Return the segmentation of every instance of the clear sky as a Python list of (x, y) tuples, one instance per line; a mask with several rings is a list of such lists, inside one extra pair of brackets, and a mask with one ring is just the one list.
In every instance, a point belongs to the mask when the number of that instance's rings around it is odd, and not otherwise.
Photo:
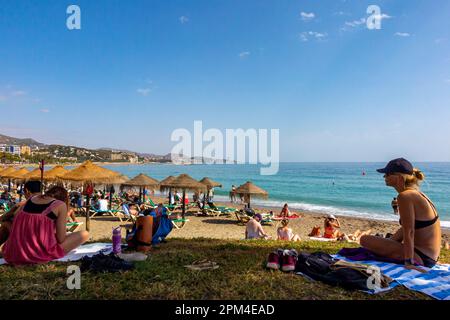
[[(162, 154), (169, 153), (174, 143), (169, 140), (172, 130), (179, 128), (193, 129), (193, 120), (202, 120), (204, 128), (253, 128), (280, 129), (280, 152), (282, 161), (383, 161), (400, 155), (415, 161), (450, 161), (450, 1), (350, 0), (307, 1), (249, 0), (71, 0), (0, 0), (0, 133), (20, 137), (31, 137), (45, 143), (69, 144), (93, 148), (110, 147)], [(383, 17), (381, 30), (369, 30), (364, 21), (368, 16), (366, 9), (371, 3), (380, 6)], [(71, 3), (81, 7), (81, 30), (68, 30), (66, 26), (67, 8)]]

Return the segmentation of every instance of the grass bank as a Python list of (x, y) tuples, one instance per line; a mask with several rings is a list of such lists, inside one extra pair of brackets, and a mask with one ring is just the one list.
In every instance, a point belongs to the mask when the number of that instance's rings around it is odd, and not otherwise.
[[(148, 261), (136, 263), (136, 269), (122, 274), (100, 274), (82, 273), (81, 290), (68, 290), (66, 286), (66, 269), (69, 263), (53, 263), (38, 266), (16, 267), (4, 266), (0, 267), (0, 299), (160, 299), (311, 299), (315, 300), (328, 299), (392, 299), (396, 300), (417, 299), (430, 299), (425, 295), (414, 292), (402, 287), (398, 287), (386, 293), (375, 295), (333, 287), (317, 282), (311, 282), (300, 276), (264, 269), (266, 257), (273, 250), (280, 247), (294, 248), (300, 251), (322, 251), (333, 253), (350, 244), (307, 241), (295, 244), (276, 241), (259, 241), (217, 240), (201, 238), (193, 239), (174, 239), (153, 248)], [(184, 266), (201, 259), (208, 259), (219, 264), (220, 268), (216, 270), (198, 271), (187, 270)], [(448, 263), (450, 259), (449, 251), (443, 251), (441, 261)]]

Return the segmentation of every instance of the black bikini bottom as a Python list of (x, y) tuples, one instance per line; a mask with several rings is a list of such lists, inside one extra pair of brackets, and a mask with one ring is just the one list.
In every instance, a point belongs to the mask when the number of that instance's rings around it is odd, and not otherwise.
[(437, 261), (429, 257), (416, 248), (414, 248), (415, 253), (422, 259), (423, 263), (424, 266), (430, 268), (434, 267), (436, 265)]

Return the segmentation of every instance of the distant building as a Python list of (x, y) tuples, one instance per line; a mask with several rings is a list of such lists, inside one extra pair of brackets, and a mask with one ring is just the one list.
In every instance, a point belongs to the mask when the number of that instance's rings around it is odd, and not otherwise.
[(123, 160), (123, 155), (120, 153), (113, 153), (115, 152), (111, 153), (111, 160), (114, 161)]
[(20, 151), (22, 155), (31, 155), (31, 148), (28, 146), (21, 146)]
[(134, 155), (130, 155), (128, 158), (128, 161), (131, 163), (138, 163), (138, 157)]
[(7, 146), (7, 152), (12, 154), (14, 155), (18, 155), (19, 157), (21, 153), (21, 149), (20, 146), (16, 145), (9, 145), (11, 146)]
[(4, 153), (7, 152), (7, 145), (3, 144), (0, 144), (0, 152)]

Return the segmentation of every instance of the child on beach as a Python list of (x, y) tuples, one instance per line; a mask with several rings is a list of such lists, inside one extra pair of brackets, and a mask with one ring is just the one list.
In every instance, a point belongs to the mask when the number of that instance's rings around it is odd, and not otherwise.
[(261, 224), (262, 218), (261, 214), (255, 214), (254, 217), (249, 220), (246, 226), (245, 237), (245, 239), (270, 239), (271, 237), (264, 230)]
[(298, 234), (294, 234), (291, 228), (288, 227), (289, 221), (290, 220), (284, 219), (281, 223), (282, 226), (277, 229), (277, 232), (278, 240), (291, 241), (301, 241), (301, 239)]

